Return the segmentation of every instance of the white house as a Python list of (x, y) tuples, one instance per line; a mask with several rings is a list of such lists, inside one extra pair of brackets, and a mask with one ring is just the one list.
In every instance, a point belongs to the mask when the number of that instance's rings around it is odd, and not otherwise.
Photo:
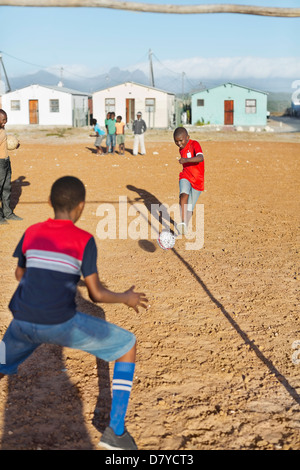
[(2, 96), (2, 108), (8, 113), (8, 125), (26, 125), (35, 124), (47, 126), (68, 126), (81, 127), (89, 124), (89, 94), (66, 88), (59, 84), (58, 86), (48, 86), (35, 84), (7, 93)]
[(97, 121), (100, 126), (103, 126), (106, 116), (108, 112), (115, 112), (116, 116), (121, 115), (123, 122), (130, 125), (136, 117), (137, 112), (142, 112), (143, 118), (149, 128), (168, 128), (174, 123), (175, 115), (175, 95), (171, 93), (153, 87), (132, 82), (125, 82), (125, 83), (100, 90), (94, 92), (92, 96), (93, 104), (93, 116)]

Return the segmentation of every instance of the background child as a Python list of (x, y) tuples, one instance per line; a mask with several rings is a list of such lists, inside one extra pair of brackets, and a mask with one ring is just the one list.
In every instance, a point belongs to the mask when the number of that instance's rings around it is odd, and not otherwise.
[(9, 307), (13, 314), (13, 318), (3, 338), (6, 353), (5, 364), (0, 363), (0, 379), (6, 374), (15, 374), (20, 364), (42, 343), (55, 344), (88, 352), (106, 361), (115, 361), (113, 383), (113, 391), (110, 424), (103, 433), (100, 444), (108, 449), (137, 449), (136, 444), (125, 428), (125, 417), (132, 384), (135, 365), (136, 339), (132, 333), (106, 321), (77, 311), (75, 301), (76, 287), (82, 273), (91, 300), (95, 302), (112, 303), (123, 303), (138, 312), (138, 307), (146, 307), (147, 300), (144, 294), (135, 292), (133, 287), (124, 292), (119, 293), (113, 292), (102, 286), (97, 271), (97, 250), (94, 238), (91, 234), (75, 226), (76, 221), (80, 218), (85, 202), (85, 187), (79, 179), (71, 176), (59, 178), (51, 188), (50, 202), (54, 210), (54, 218), (31, 226), (25, 231), (13, 255), (19, 259), (15, 274), (19, 284), (10, 302)]
[(187, 232), (189, 222), (192, 216), (195, 205), (201, 193), (204, 189), (204, 158), (200, 144), (196, 140), (191, 140), (186, 129), (182, 127), (176, 128), (173, 135), (175, 143), (179, 148), (181, 157), (179, 161), (183, 168), (179, 175), (179, 182), (181, 214), (181, 223), (177, 225), (177, 229), (183, 234)]
[(117, 116), (116, 123), (116, 144), (119, 145), (119, 153), (122, 155), (124, 155), (125, 147), (125, 124), (126, 123), (122, 122), (122, 116)]
[(10, 159), (8, 155), (7, 142), (7, 138), (6, 134), (5, 127), (7, 120), (7, 113), (2, 109), (0, 109), (0, 203), (2, 203), (0, 210), (0, 224), (7, 224), (7, 220), (22, 220), (22, 218), (14, 214), (10, 206), (11, 194), (11, 178), (12, 172)]
[[(111, 117), (111, 113), (109, 111), (106, 116), (105, 122), (105, 126), (107, 134), (108, 136), (108, 122)], [(111, 152), (111, 150), (109, 147), (108, 151)], [(106, 141), (106, 145), (108, 145), (107, 143)]]
[(142, 113), (138, 111), (137, 115), (137, 119), (133, 122), (132, 130), (133, 129), (134, 136), (133, 155), (137, 155), (138, 153), (139, 145), (140, 147), (141, 153), (142, 155), (146, 154), (144, 139), (144, 133), (146, 132), (147, 128), (145, 121), (142, 118)]
[(101, 144), (104, 137), (105, 133), (100, 127), (96, 119), (93, 119), (92, 122), (93, 127), (96, 135), (89, 135), (92, 137), (96, 137), (95, 144), (94, 144), (97, 150), (97, 154), (99, 155), (103, 155)]
[(116, 139), (116, 123), (115, 114), (116, 113), (112, 112), (110, 114), (110, 118), (106, 121), (107, 133), (106, 144), (107, 146), (106, 153), (110, 152), (114, 154), (115, 153)]
[(109, 111), (106, 116), (105, 123), (106, 131), (107, 129), (107, 125), (109, 118), (110, 120), (111, 114)]

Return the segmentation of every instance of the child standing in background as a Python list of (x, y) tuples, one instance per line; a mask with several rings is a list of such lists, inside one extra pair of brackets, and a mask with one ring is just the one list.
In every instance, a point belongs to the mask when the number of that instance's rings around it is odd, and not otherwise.
[(132, 127), (134, 135), (133, 155), (138, 155), (138, 150), (140, 146), (141, 155), (145, 155), (146, 153), (144, 138), (144, 134), (147, 130), (147, 126), (145, 122), (142, 118), (142, 114), (143, 113), (139, 112), (137, 114), (137, 118), (133, 123)]
[(122, 122), (122, 116), (117, 116), (116, 123), (116, 144), (119, 145), (119, 153), (120, 155), (124, 155), (125, 147), (125, 124), (126, 123)]
[(15, 214), (14, 214), (10, 206), (11, 194), (11, 178), (12, 174), (10, 158), (8, 154), (7, 143), (7, 138), (5, 128), (7, 121), (7, 113), (2, 109), (0, 109), (0, 202), (2, 204), (0, 208), (0, 225), (7, 224), (7, 220), (13, 220), (18, 221), (23, 219)]

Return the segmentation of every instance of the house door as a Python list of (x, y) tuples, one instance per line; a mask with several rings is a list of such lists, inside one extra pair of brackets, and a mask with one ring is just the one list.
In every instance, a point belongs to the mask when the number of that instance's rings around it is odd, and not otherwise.
[(133, 122), (135, 118), (135, 100), (133, 99), (126, 99), (126, 124), (129, 124)]
[(39, 122), (39, 115), (38, 104), (38, 100), (29, 100), (29, 123), (32, 124), (38, 124)]
[(224, 124), (227, 125), (233, 125), (234, 119), (234, 101), (232, 100), (225, 100), (224, 103)]

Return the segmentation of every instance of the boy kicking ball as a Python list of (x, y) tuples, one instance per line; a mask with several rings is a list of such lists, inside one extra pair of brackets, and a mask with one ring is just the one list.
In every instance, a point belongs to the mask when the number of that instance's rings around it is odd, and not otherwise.
[(137, 450), (134, 440), (125, 427), (125, 419), (134, 375), (136, 351), (136, 338), (132, 333), (106, 321), (77, 311), (75, 301), (76, 287), (82, 273), (91, 301), (102, 303), (122, 303), (138, 312), (139, 307), (146, 308), (147, 299), (143, 293), (134, 292), (134, 286), (124, 292), (113, 292), (102, 286), (99, 279), (97, 268), (97, 250), (94, 238), (91, 234), (75, 226), (82, 213), (85, 203), (85, 187), (79, 179), (71, 176), (66, 176), (56, 180), (51, 189), (50, 201), (54, 211), (54, 218), (31, 226), (25, 232), (16, 248), (13, 256), (19, 258), (15, 274), (19, 284), (9, 304), (13, 318), (3, 338), (5, 349), (5, 364), (0, 363), (0, 378), (7, 374), (16, 374), (19, 365), (29, 357), (37, 347), (43, 343), (54, 344), (81, 350), (92, 354), (106, 361), (115, 361), (113, 377), (112, 396), (112, 403), (109, 426), (105, 429), (99, 444), (108, 449)]
[(180, 206), (181, 210), (181, 222), (177, 226), (178, 231), (182, 234), (187, 234), (188, 226), (192, 216), (194, 208), (199, 197), (204, 188), (204, 158), (200, 144), (196, 140), (191, 140), (186, 129), (182, 127), (176, 128), (173, 135), (175, 144), (179, 147), (180, 155), (179, 163), (182, 165), (182, 170), (179, 175)]

